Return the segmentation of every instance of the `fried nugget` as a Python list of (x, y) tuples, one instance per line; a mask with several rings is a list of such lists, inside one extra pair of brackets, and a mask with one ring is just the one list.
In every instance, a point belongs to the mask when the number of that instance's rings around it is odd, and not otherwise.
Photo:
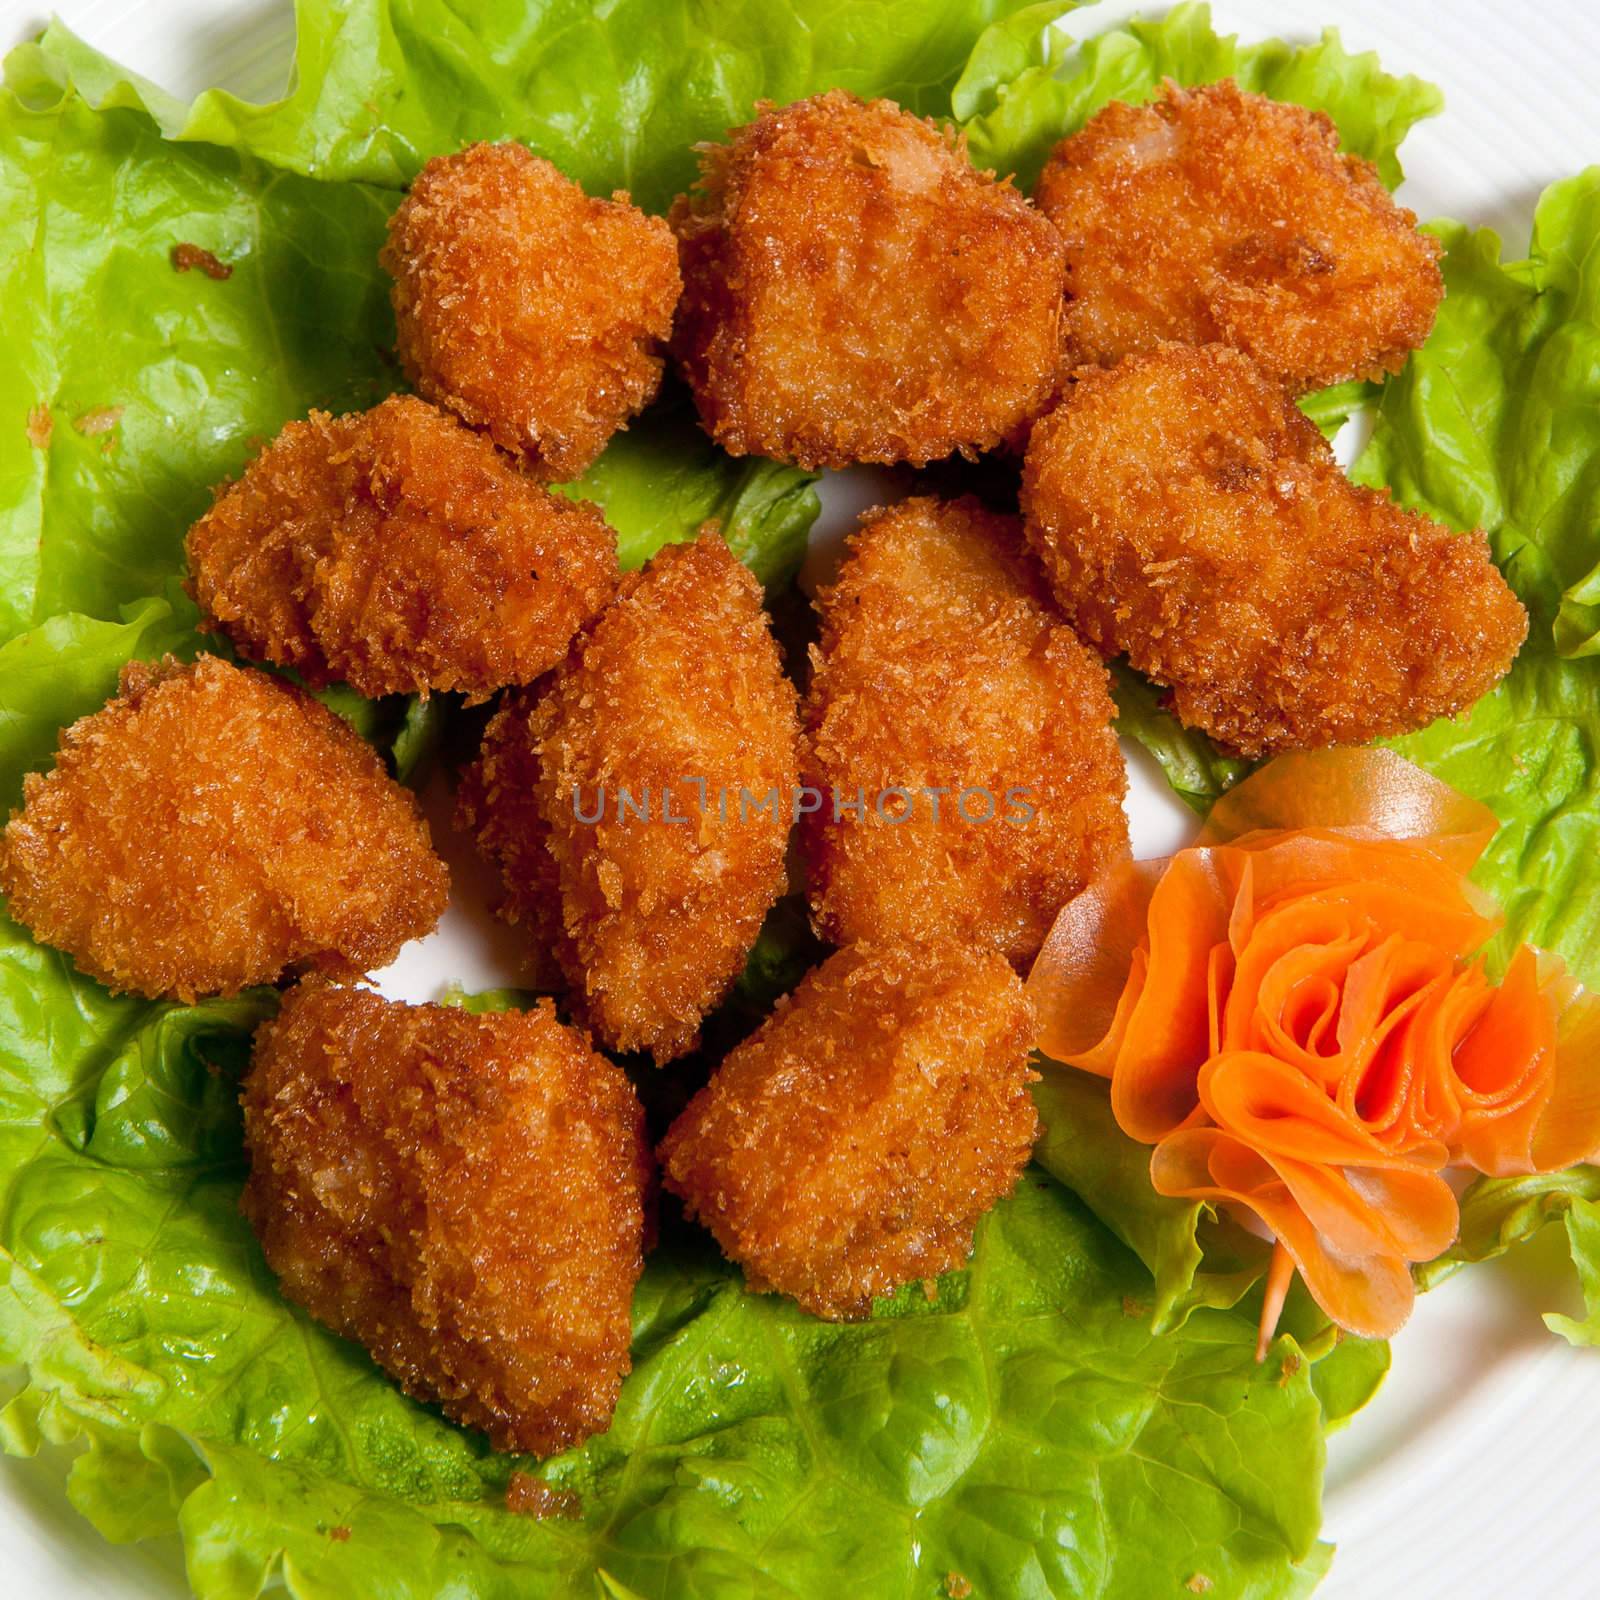
[(367, 696), (456, 689), (476, 701), (505, 685), (529, 682), (561, 660), (576, 631), (609, 599), (617, 580), (615, 536), (596, 507), (550, 493), (529, 482), (485, 439), (420, 399), (394, 395), (371, 411), (334, 418), (322, 412), (286, 426), (191, 529), (186, 540), (192, 592), (212, 626), (250, 658), (293, 668), (316, 688), (342, 679)]
[(993, 947), (1019, 965), (1036, 954), (1058, 911), (1104, 863), (1127, 851), (1126, 770), (1111, 726), (1114, 714), (1105, 668), (1061, 620), (1016, 518), (987, 511), (971, 497), (947, 503), (926, 497), (865, 514), (836, 583), (819, 596), (823, 632), (803, 713), (802, 779), (823, 797), (800, 825), (817, 931), (830, 940), (946, 936)]
[(838, 90), (763, 115), (702, 152), (701, 182), (671, 212), (686, 284), (672, 346), (709, 432), (729, 453), (771, 456), (810, 468), (865, 462), (928, 462), (997, 446), (1037, 413), (1053, 389), (1059, 358), (1064, 262), (1061, 243), (1046, 220), (1009, 185), (971, 168), (961, 141), (884, 100), (866, 104)]
[[(700, 1022), (736, 977), (785, 881), (785, 849), (797, 786), (796, 703), (762, 609), (760, 586), (714, 533), (668, 548), (632, 576), (540, 696), (513, 697), (492, 726), (479, 762), (462, 787), (461, 819), (508, 886), (504, 914), (527, 925), (536, 941), (553, 933), (576, 1009), (605, 1045), (621, 1050), (648, 1050), (662, 1063), (695, 1047)], [(538, 772), (532, 806), (527, 785)]]
[(120, 696), (63, 732), (54, 771), (26, 778), (23, 803), (0, 837), (0, 881), (12, 915), (41, 942), (67, 952), (84, 972), (117, 990), (185, 1000), (275, 980), (287, 968), (313, 968), (349, 976), (389, 964), (406, 941), (431, 931), (445, 907), (449, 879), (411, 794), (388, 776), (377, 753), (330, 710), (278, 678), (203, 656), (193, 666), (129, 664), (122, 672)]
[(557, 952), (564, 933), (559, 873), (549, 845), (550, 831), (539, 802), (539, 755), (531, 734), (531, 721), (541, 693), (538, 687), (508, 691), (485, 727), (477, 758), (461, 771), (456, 797), (456, 827), (473, 838), (477, 851), (498, 873), (502, 891), (494, 911), (504, 922), (520, 930), (528, 985), (539, 990), (557, 990), (565, 983)]
[(595, 199), (517, 142), (483, 143), (428, 161), (391, 219), (380, 262), (392, 276), (399, 356), (409, 379), (422, 395), (453, 410), (546, 481), (564, 481), (582, 474), (616, 432), (655, 397), (681, 283), (672, 236), (665, 223), (636, 209), (620, 191), (609, 201)]
[(1394, 371), (1427, 336), (1443, 293), (1438, 241), (1417, 231), (1415, 215), (1394, 202), (1368, 161), (1340, 153), (1337, 130), (1325, 115), (1248, 93), (1227, 81), (1188, 91), (1168, 83), (1164, 99), (1143, 107), (1113, 102), (1056, 148), (1039, 182), (1036, 201), (1066, 242), (1070, 272), (1066, 330), (1070, 362), (1107, 364), (1165, 341), (1230, 344), (1250, 354), (1264, 370), (1298, 391)]
[(961, 1265), (970, 1254), (977, 1219), (1014, 1188), (1038, 1133), (1027, 1065), (1036, 1025), (1019, 979), (1000, 955), (948, 941), (890, 942), (849, 945), (811, 972), (759, 1030), (729, 1055), (669, 1130), (659, 1148), (663, 1182), (709, 1230), (755, 1291), (780, 1291), (817, 1316), (840, 1319), (866, 1316), (874, 1297)]
[(1249, 757), (1400, 734), (1471, 705), (1506, 673), (1527, 631), (1526, 613), (1494, 565), (1483, 533), (1458, 534), (1347, 480), (1322, 436), (1272, 379), (1231, 348), (1170, 346), (1078, 375), (1063, 406), (1035, 429), (1025, 463), (1022, 496), (1028, 534), (1044, 561), (1060, 603), (1090, 642), (1171, 688), (1178, 718)]
[(630, 1359), (630, 1305), (640, 1272), (652, 1167), (640, 1104), (625, 1075), (558, 1019), (548, 1000), (531, 1011), (476, 1015), (455, 1007), (399, 1005), (366, 991), (311, 980), (290, 991), (276, 1020), (259, 1028), (242, 1097), (251, 1171), (241, 1202), (285, 1295), (337, 1333), (361, 1342), (411, 1396), (438, 1403), (451, 1419), (487, 1432), (496, 1447), (550, 1454), (608, 1427)]

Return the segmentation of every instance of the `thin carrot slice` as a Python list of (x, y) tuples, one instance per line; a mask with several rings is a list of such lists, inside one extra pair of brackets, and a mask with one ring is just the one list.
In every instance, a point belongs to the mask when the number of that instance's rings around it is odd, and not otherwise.
[(1134, 1138), (1150, 1143), (1193, 1117), (1199, 1103), (1194, 1080), (1209, 1050), (1210, 1006), (1207, 984), (1210, 951), (1226, 937), (1230, 889), (1208, 851), (1185, 851), (1171, 860), (1150, 901), (1147, 916), (1149, 965), (1137, 1003), (1129, 1015), (1117, 1054), (1112, 1084), (1112, 1105), (1120, 1125)]
[(1027, 980), (1029, 996), (1042, 1027), (1039, 1049), (1051, 1059), (1110, 1076), (1110, 1059), (1102, 1066), (1089, 1059), (1096, 1046), (1116, 1036), (1137, 998), (1132, 979), (1135, 953), (1144, 939), (1149, 903), (1168, 863), (1165, 858), (1138, 862), (1122, 859), (1065, 905), (1056, 919)]
[(1423, 840), (1462, 875), (1470, 870), (1499, 827), (1494, 813), (1393, 752), (1374, 748), (1340, 748), (1279, 756), (1217, 800), (1198, 841), (1203, 844), (1226, 842), (1259, 830), (1313, 828), (1367, 830), (1379, 837)]
[(1340, 1327), (1364, 1337), (1389, 1338), (1404, 1324), (1413, 1305), (1414, 1287), (1406, 1261), (1398, 1256), (1351, 1254), (1336, 1248), (1314, 1227), (1280, 1176), (1256, 1154), (1218, 1129), (1192, 1128), (1174, 1134), (1160, 1144), (1152, 1157), (1152, 1181), (1160, 1193), (1220, 1204), (1236, 1204), (1254, 1213), (1289, 1253), (1317, 1304)]

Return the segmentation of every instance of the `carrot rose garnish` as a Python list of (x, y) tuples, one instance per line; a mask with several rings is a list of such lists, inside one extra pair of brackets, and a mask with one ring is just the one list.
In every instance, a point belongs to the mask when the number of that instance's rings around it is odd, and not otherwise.
[(1216, 804), (1196, 845), (1164, 860), (1116, 864), (1063, 908), (1028, 980), (1050, 1058), (1109, 1078), (1113, 1114), (1129, 1136), (1154, 1146), (1150, 1176), (1158, 1192), (1251, 1212), (1276, 1241), (1262, 1321), (1263, 1351), (1296, 1268), (1325, 1314), (1350, 1333), (1386, 1338), (1404, 1323), (1415, 1297), (1410, 1264), (1434, 1258), (1455, 1240), (1460, 1212), (1444, 1170), (1455, 1165), (1496, 1176), (1562, 1169), (1600, 1149), (1600, 1009), (1553, 958), (1519, 946), (1495, 982), (1482, 951), (1501, 923), (1497, 909), (1466, 877), (1497, 829), (1493, 814), (1387, 750), (1344, 749), (1278, 757)]

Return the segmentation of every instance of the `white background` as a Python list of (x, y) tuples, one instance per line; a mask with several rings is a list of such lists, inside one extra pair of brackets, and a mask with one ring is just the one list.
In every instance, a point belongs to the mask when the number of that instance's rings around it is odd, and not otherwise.
[[(1326, 1535), (1340, 1545), (1325, 1600), (1552, 1600), (1600, 1593), (1600, 1532), (1591, 1489), (1600, 1416), (1600, 1352), (1574, 1352), (1542, 1327), (1538, 1310), (1571, 1308), (1560, 1240), (1553, 1233), (1509, 1261), (1461, 1275), (1426, 1297), (1394, 1346), (1394, 1372), (1378, 1400), (1330, 1443)], [(1402, 152), (1409, 179), (1401, 197), (1423, 217), (1449, 215), (1499, 230), (1512, 257), (1524, 253), (1534, 200), (1545, 184), (1600, 158), (1593, 87), (1600, 64), (1600, 8), (1552, 0), (1506, 5), (1402, 0), (1280, 0), (1280, 4), (1220, 2), (1213, 7), (1218, 25), (1250, 37), (1312, 38), (1334, 23), (1351, 49), (1377, 48), (1390, 71), (1415, 71), (1445, 89), (1447, 112), (1414, 132)], [(293, 29), (287, 0), (63, 0), (59, 13), (83, 37), (174, 92), (187, 96), (215, 83), (261, 100), (281, 94), (289, 70)], [(63, 1596), (168, 1596), (185, 1593), (176, 1539), (117, 1550), (102, 1543), (69, 1508), (60, 1489), (67, 1461), (56, 1451), (30, 1462), (0, 1458), (0, 1564), (9, 1600), (56, 1600)], [(514, 979), (505, 942), (469, 906), (485, 899), (470, 863), (448, 848), (461, 902), (438, 934), (409, 948), (383, 981), (391, 994), (425, 1000), (451, 979), (473, 988)], [(1189, 820), (1136, 755), (1129, 815), (1139, 853), (1159, 853), (1180, 842)], [(872, 490), (831, 484), (819, 539), (825, 550)], [(0, 48), (34, 34), (47, 18), (34, 4), (0, 0)], [(1133, 5), (1099, 4), (1071, 19), (1078, 34), (1134, 13)]]

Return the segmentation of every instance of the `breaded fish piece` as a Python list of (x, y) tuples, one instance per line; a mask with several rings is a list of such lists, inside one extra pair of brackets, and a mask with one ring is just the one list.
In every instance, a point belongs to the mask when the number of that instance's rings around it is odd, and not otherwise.
[(43, 943), (67, 952), (81, 970), (117, 991), (185, 1000), (274, 981), (289, 967), (352, 975), (389, 964), (406, 941), (430, 932), (445, 907), (449, 881), (412, 795), (388, 776), (377, 753), (334, 713), (280, 679), (205, 655), (192, 665), (131, 663), (123, 669), (119, 698), (63, 731), (54, 770), (25, 779), (24, 801), (0, 837), (0, 882), (13, 917)]
[(558, 954), (576, 1010), (604, 1044), (617, 1050), (648, 1050), (662, 1063), (694, 1048), (701, 1019), (734, 980), (785, 880), (785, 853), (797, 781), (796, 695), (785, 675), (762, 607), (760, 586), (713, 531), (689, 544), (668, 546), (632, 576), (536, 701), (514, 697), (491, 731), (477, 769), (466, 779), (462, 819), (507, 882), (506, 912), (540, 938), (546, 932), (549, 876), (537, 853), (525, 783), (537, 771), (536, 802), (560, 903)]
[(652, 1165), (640, 1103), (625, 1075), (558, 1019), (549, 1000), (530, 1011), (477, 1015), (451, 1006), (404, 1006), (367, 991), (311, 980), (290, 991), (277, 1018), (259, 1028), (242, 1094), (251, 1171), (241, 1203), (286, 1296), (337, 1333), (358, 1341), (416, 1399), (437, 1402), (451, 1419), (486, 1432), (496, 1447), (551, 1454), (608, 1427), (630, 1359), (630, 1306), (642, 1265), (646, 1204), (653, 1206)]
[(1470, 706), (1506, 673), (1527, 631), (1527, 614), (1493, 563), (1482, 532), (1459, 534), (1347, 479), (1322, 436), (1272, 379), (1231, 348), (1170, 345), (1107, 369), (1080, 370), (1062, 407), (1035, 428), (1026, 459), (1021, 497), (1028, 531), (1068, 615), (1091, 642), (1171, 689), (1178, 718), (1246, 756), (1361, 742), (1401, 733)]
[(551, 164), (516, 142), (482, 143), (428, 161), (391, 219), (380, 262), (394, 279), (392, 294), (402, 366), (418, 392), (482, 429), (542, 481), (565, 481), (581, 475), (609, 441), (657, 393), (681, 282), (672, 235), (664, 222), (637, 209), (620, 190), (610, 200), (592, 199)]
[(960, 140), (883, 99), (868, 104), (837, 90), (762, 115), (703, 152), (700, 184), (671, 209), (686, 285), (672, 345), (707, 430), (729, 453), (764, 455), (812, 468), (862, 462), (926, 462), (994, 448), (1040, 410), (1054, 387), (1059, 361), (1064, 263), (1062, 245), (1047, 221), (1009, 185), (972, 169)]
[(455, 689), (478, 701), (502, 686), (529, 682), (561, 660), (576, 631), (608, 601), (617, 581), (616, 537), (596, 507), (539, 489), (481, 436), (424, 401), (397, 394), (370, 411), (334, 418), (323, 412), (287, 425), (191, 528), (187, 540), (191, 592), (211, 625), (250, 658), (293, 668), (315, 687), (344, 680), (367, 696)]
[(1339, 152), (1338, 133), (1327, 115), (1243, 92), (1230, 80), (1187, 91), (1169, 83), (1163, 98), (1149, 105), (1110, 104), (1056, 148), (1041, 177), (1036, 200), (1066, 242), (1070, 272), (1066, 328), (1070, 363), (1111, 364), (1127, 353), (1148, 351), (1161, 342), (1226, 343), (1249, 353), (1264, 370), (1297, 391), (1393, 372), (1427, 337), (1444, 291), (1437, 240), (1418, 231), (1414, 214), (1395, 203), (1368, 161)]
[(1020, 981), (1001, 956), (950, 941), (900, 942), (849, 945), (812, 971), (753, 1036), (733, 1050), (669, 1130), (659, 1148), (663, 1185), (679, 1196), (743, 1270), (750, 1289), (786, 1293), (814, 1315), (835, 1319), (865, 1317), (874, 1298), (963, 1264), (971, 1251), (976, 1222), (1017, 1183), (1038, 1132), (1028, 1062), (1036, 1025)]
[(823, 630), (803, 711), (802, 780), (824, 797), (800, 824), (815, 924), (828, 940), (949, 937), (993, 947), (1019, 966), (1036, 954), (1058, 911), (1104, 863), (1127, 852), (1126, 769), (1111, 725), (1115, 714), (1104, 666), (1061, 619), (1017, 518), (990, 512), (969, 496), (952, 502), (921, 498), (866, 513), (835, 584), (818, 595)]

